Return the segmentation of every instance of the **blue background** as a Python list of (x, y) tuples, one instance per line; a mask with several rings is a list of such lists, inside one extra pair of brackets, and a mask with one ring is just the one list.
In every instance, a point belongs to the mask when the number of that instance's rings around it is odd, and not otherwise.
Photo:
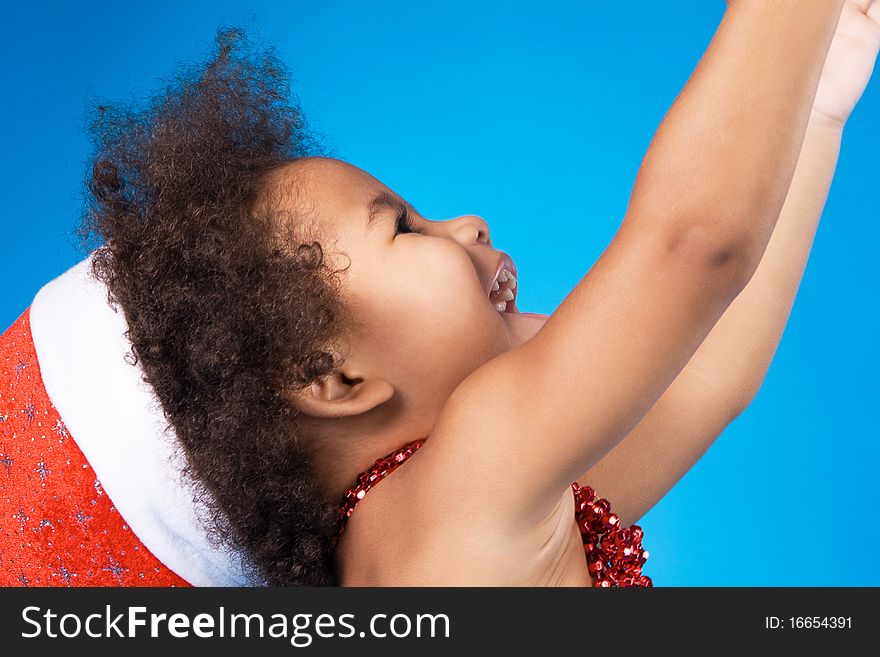
[[(551, 313), (607, 246), (625, 212), (632, 183), (653, 132), (701, 56), (723, 14), (724, 1), (648, 2), (257, 2), (249, 2), (34, 3), (0, 9), (5, 32), (1, 47), (3, 101), (0, 111), (6, 145), (0, 168), (2, 242), (0, 323), (5, 329), (28, 305), (40, 286), (82, 258), (71, 232), (78, 221), (88, 142), (81, 126), (87, 97), (126, 99), (152, 93), (180, 59), (204, 56), (218, 27), (227, 21), (258, 29), (290, 66), (307, 117), (338, 155), (374, 174), (433, 219), (474, 212), (489, 220), (495, 245), (513, 255), (521, 274), (520, 309)], [(645, 570), (660, 585), (879, 585), (875, 548), (880, 540), (875, 472), (880, 461), (876, 420), (878, 349), (877, 331), (878, 157), (880, 150), (880, 82), (874, 80), (848, 126), (838, 171), (793, 314), (759, 396), (674, 490), (642, 520), (651, 557)]]

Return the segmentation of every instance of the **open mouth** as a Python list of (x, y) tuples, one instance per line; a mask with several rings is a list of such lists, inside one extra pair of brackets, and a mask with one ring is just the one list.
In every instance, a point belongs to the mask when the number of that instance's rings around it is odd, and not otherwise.
[(503, 265), (497, 274), (494, 282), (489, 294), (489, 299), (496, 310), (500, 313), (514, 313), (518, 312), (515, 304), (517, 284), (517, 278), (515, 272)]

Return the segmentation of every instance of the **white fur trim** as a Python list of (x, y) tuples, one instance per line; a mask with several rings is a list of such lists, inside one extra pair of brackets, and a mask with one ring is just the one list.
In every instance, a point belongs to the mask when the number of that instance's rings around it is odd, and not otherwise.
[(116, 311), (109, 305), (106, 286), (91, 275), (91, 255), (40, 289), (30, 307), (31, 331), (45, 388), (60, 416), (93, 469), (107, 495), (140, 541), (165, 565), (194, 586), (247, 586), (259, 583), (246, 574), (236, 553), (211, 547), (190, 490), (181, 473), (182, 456), (174, 455), (175, 435), (166, 428), (166, 420), (153, 390), (143, 379), (140, 365), (131, 365), (130, 344), (124, 334), (128, 328), (121, 307)]

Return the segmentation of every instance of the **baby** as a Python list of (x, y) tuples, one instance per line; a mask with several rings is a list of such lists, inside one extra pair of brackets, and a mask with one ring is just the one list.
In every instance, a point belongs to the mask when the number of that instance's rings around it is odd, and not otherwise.
[[(683, 475), (757, 392), (784, 329), (832, 178), (844, 126), (870, 77), (880, 44), (880, 4), (872, 0), (732, 0), (709, 49), (650, 143), (620, 230), (596, 263), (551, 316), (519, 312), (515, 262), (494, 246), (487, 222), (473, 214), (439, 222), (420, 215), (405, 199), (360, 168), (323, 155), (310, 138), (296, 102), (287, 102), (285, 70), (270, 54), (248, 58), (243, 34), (222, 32), (218, 51), (205, 67), (185, 73), (141, 112), (99, 108), (93, 126), (96, 147), (86, 230), (104, 242), (62, 285), (101, 300), (92, 314), (69, 313), (74, 325), (105, 315), (114, 346), (113, 372), (120, 372), (122, 333), (134, 356), (126, 364), (146, 386), (125, 417), (150, 428), (131, 451), (123, 434), (71, 457), (95, 473), (72, 484), (78, 504), (90, 504), (100, 483), (142, 463), (154, 482), (174, 479), (178, 523), (157, 528), (123, 483), (100, 488), (119, 511), (115, 536), (131, 527), (125, 554), (112, 556), (122, 575), (105, 570), (106, 541), (84, 541), (76, 583), (138, 584), (137, 572), (171, 569), (161, 584), (233, 583), (379, 585), (650, 585), (637, 521)], [(30, 474), (28, 489), (12, 490), (0, 471), (1, 503), (10, 505), (0, 526), (0, 583), (23, 583), (38, 563), (43, 583), (65, 583), (51, 549), (33, 547), (42, 488), (51, 475)], [(19, 440), (34, 429), (15, 390), (15, 358), (7, 355), (0, 410), (17, 424), (0, 424), (11, 459), (43, 459), (43, 444)], [(0, 340), (5, 354), (27, 351), (44, 370), (51, 337), (29, 339), (26, 313)], [(167, 466), (158, 404), (180, 450), (202, 519), (183, 507), (186, 487)], [(34, 388), (69, 441), (84, 442), (45, 382), (33, 379)], [(63, 530), (80, 541), (97, 530), (68, 521)], [(123, 453), (102, 472), (97, 464), (108, 449)], [(133, 569), (122, 562), (135, 552), (151, 557)]]

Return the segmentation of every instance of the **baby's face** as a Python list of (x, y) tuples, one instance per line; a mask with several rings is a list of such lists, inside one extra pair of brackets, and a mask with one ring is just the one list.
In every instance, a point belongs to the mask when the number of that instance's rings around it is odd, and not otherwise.
[[(545, 322), (547, 316), (517, 312), (512, 300), (502, 313), (489, 295), (506, 255), (489, 244), (489, 228), (482, 218), (470, 214), (445, 221), (433, 221), (418, 214), (406, 201), (368, 173), (350, 164), (331, 158), (306, 158), (286, 166), (298, 179), (299, 214), (313, 218), (327, 262), (335, 269), (346, 269), (340, 274), (343, 299), (358, 322), (345, 341), (347, 352), (340, 355), (363, 376), (380, 376), (393, 386), (399, 411), (424, 423), (425, 427), (408, 425), (409, 432), (430, 431), (433, 420), (456, 385), (483, 363), (531, 338)], [(404, 208), (409, 212), (414, 233), (400, 226), (399, 215)]]

